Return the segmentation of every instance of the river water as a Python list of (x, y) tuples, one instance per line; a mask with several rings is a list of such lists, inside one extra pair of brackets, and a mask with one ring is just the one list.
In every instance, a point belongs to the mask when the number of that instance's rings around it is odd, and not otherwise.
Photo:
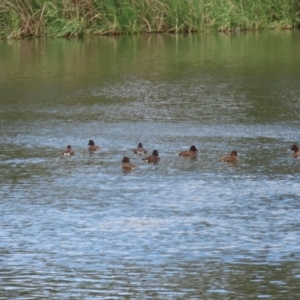
[[(56, 39), (0, 42), (0, 179), (0, 299), (300, 299), (300, 160), (291, 156), (290, 147), (300, 141), (299, 126), (300, 104), (300, 32), (268, 32), (235, 34), (165, 35), (97, 37), (80, 40)], [(151, 152), (157, 148), (161, 158), (160, 164), (149, 165), (131, 151), (140, 142)], [(178, 153), (195, 144), (199, 151), (198, 159), (180, 158)], [(236, 149), (240, 159), (238, 164), (220, 163), (219, 158)], [(124, 173), (120, 167), (124, 155), (139, 166), (136, 170)], [(102, 148), (91, 155), (86, 146), (91, 138)], [(75, 157), (62, 157), (61, 152), (69, 143), (75, 151)]]

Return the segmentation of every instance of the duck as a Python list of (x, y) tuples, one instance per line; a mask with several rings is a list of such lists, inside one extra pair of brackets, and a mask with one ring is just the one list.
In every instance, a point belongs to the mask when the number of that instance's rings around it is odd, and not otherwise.
[(145, 158), (143, 158), (144, 161), (150, 163), (158, 163), (160, 160), (160, 158), (157, 150), (153, 150), (152, 155), (149, 156)]
[(144, 148), (143, 147), (142, 143), (138, 143), (138, 144), (137, 148), (133, 149), (133, 152), (136, 154), (140, 154), (138, 155), (145, 154), (147, 153), (147, 150)]
[(298, 146), (294, 144), (291, 149), (292, 152), (293, 150), (293, 157), (299, 157), (300, 156), (300, 152)]
[(71, 145), (67, 145), (66, 149), (64, 151), (63, 149), (62, 155), (67, 156), (75, 155), (75, 151), (72, 149)]
[(89, 140), (88, 147), (89, 145), (88, 150), (89, 152), (93, 152), (99, 149), (100, 149), (100, 147), (96, 145), (95, 144), (93, 140)]
[(122, 169), (125, 170), (132, 170), (136, 168), (138, 168), (136, 167), (138, 166), (133, 163), (131, 163), (129, 158), (127, 157), (123, 157), (122, 162)]
[(219, 160), (222, 162), (237, 162), (239, 159), (237, 155), (237, 151), (231, 151), (230, 155), (228, 156), (223, 157)]
[(189, 150), (186, 150), (179, 153), (179, 156), (186, 157), (197, 157), (198, 153), (198, 151), (196, 147), (197, 146), (192, 145)]

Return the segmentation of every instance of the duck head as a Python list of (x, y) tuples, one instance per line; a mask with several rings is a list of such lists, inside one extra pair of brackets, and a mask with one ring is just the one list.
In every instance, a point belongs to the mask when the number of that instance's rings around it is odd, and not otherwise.
[(198, 151), (196, 147), (197, 146), (192, 145), (189, 150), (189, 151), (193, 152), (197, 152)]
[(123, 157), (122, 163), (129, 163), (130, 161), (128, 157)]
[(298, 146), (294, 144), (291, 149), (292, 151), (296, 152), (300, 151), (299, 150)]
[(157, 150), (153, 150), (153, 151), (152, 155), (155, 156), (159, 156), (159, 155)]
[(237, 157), (237, 151), (231, 151), (230, 156), (233, 157)]

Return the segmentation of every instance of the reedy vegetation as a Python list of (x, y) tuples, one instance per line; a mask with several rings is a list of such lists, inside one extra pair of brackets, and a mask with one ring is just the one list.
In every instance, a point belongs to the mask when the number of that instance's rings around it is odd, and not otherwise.
[(52, 36), (61, 37), (73, 37), (87, 35), (98, 35), (167, 32), (191, 32), (209, 30), (229, 31), (244, 30), (252, 30), (278, 28), (291, 29), (297, 27), (299, 22), (300, 0), (54, 0), (50, 1), (40, 0), (0, 0), (0, 38), (4, 39), (30, 37)]

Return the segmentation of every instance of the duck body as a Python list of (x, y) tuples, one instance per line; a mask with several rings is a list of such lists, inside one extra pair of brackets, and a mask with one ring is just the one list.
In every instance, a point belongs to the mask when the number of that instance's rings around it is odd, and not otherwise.
[(139, 143), (137, 147), (138, 148), (133, 149), (133, 152), (136, 154), (143, 155), (141, 154), (146, 154), (147, 152), (148, 151), (144, 148), (143, 147), (142, 143)]
[(62, 155), (64, 156), (68, 156), (75, 155), (75, 152), (69, 144), (64, 151), (63, 149)]
[(89, 152), (93, 152), (99, 149), (100, 149), (100, 147), (96, 145), (95, 144), (93, 140), (89, 140), (88, 147), (89, 145), (88, 150)]
[(300, 152), (298, 146), (294, 144), (291, 149), (292, 152), (293, 150), (293, 157), (300, 157)]
[(152, 155), (149, 156), (145, 158), (143, 158), (144, 161), (150, 163), (158, 163), (160, 160), (160, 158), (157, 150), (154, 150), (152, 154)]
[(220, 160), (222, 162), (237, 162), (239, 159), (237, 155), (237, 152), (236, 151), (232, 151), (229, 156), (222, 157)]
[(179, 156), (184, 157), (197, 157), (198, 153), (198, 151), (196, 147), (197, 146), (192, 145), (189, 150), (185, 150), (179, 153)]
[(138, 168), (136, 167), (138, 166), (133, 163), (131, 163), (128, 157), (123, 157), (122, 164), (122, 169), (125, 170), (132, 170)]

